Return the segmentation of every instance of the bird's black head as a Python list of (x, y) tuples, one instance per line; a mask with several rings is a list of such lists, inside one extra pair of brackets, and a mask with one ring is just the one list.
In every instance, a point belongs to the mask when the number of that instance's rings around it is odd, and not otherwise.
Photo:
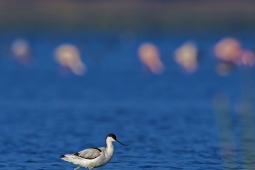
[(110, 134), (106, 137), (111, 137), (115, 140), (117, 140), (116, 135), (112, 134)]
[(114, 139), (112, 140), (116, 141), (121, 144), (125, 146), (128, 146), (124, 144), (117, 140), (116, 135), (112, 134), (110, 134), (106, 137), (106, 141), (108, 137)]

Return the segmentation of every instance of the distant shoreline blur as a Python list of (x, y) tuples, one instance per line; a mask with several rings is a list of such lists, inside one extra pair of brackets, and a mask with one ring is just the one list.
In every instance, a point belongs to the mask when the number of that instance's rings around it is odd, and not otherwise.
[(243, 30), (255, 28), (255, 1), (251, 0), (175, 0), (11, 0), (0, 0), (0, 30), (16, 31), (29, 29), (30, 30), (102, 30), (102, 31), (109, 30), (132, 31), (136, 30), (141, 31), (178, 31), (195, 30), (199, 31), (222, 30)]

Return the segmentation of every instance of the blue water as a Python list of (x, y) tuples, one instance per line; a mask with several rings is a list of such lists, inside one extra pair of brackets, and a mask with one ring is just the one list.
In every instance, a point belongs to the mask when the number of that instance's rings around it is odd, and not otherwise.
[[(58, 155), (76, 152), (88, 147), (96, 147), (105, 146), (105, 137), (110, 133), (114, 133), (121, 142), (130, 145), (126, 147), (116, 143), (114, 156), (108, 164), (100, 169), (118, 169), (199, 170), (213, 170), (230, 169), (233, 164), (238, 169), (245, 169), (242, 153), (238, 123), (234, 116), (233, 131), (236, 141), (236, 158), (231, 165), (224, 164), (221, 154), (219, 134), (220, 130), (216, 119), (214, 106), (212, 102), (215, 94), (222, 92), (229, 96), (231, 110), (235, 116), (235, 104), (242, 98), (243, 74), (240, 68), (235, 69), (229, 76), (223, 77), (216, 74), (214, 69), (217, 61), (211, 53), (213, 45), (221, 38), (222, 34), (197, 34), (185, 35), (177, 34), (157, 35), (137, 34), (130, 36), (115, 34), (104, 34), (88, 33), (66, 34), (32, 33), (24, 36), (30, 43), (35, 57), (27, 67), (9, 58), (8, 50), (4, 50), (19, 34), (3, 34), (1, 39), (0, 80), (0, 170), (15, 170), (36, 169), (41, 170), (74, 169), (75, 166), (60, 159)], [(62, 74), (60, 68), (54, 59), (54, 48), (62, 43), (71, 43), (75, 45), (81, 50), (82, 58), (88, 68), (87, 74), (81, 77), (73, 75), (72, 73)], [(198, 71), (191, 75), (186, 75), (173, 59), (173, 51), (187, 40), (193, 40), (204, 52), (203, 59)], [(145, 71), (137, 56), (137, 49), (140, 44), (148, 41), (157, 45), (161, 52), (166, 68), (165, 73), (157, 76)], [(251, 37), (247, 35), (238, 36), (247, 48), (254, 45)]]

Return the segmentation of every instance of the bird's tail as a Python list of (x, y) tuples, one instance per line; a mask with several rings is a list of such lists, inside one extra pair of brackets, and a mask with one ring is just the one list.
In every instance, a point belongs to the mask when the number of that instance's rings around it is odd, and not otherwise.
[(62, 160), (65, 156), (66, 155), (60, 155), (60, 157)]
[(74, 154), (68, 154), (64, 155), (60, 155), (60, 157), (62, 160), (69, 161), (70, 159), (73, 155)]
[(75, 156), (77, 155), (71, 154), (66, 154), (64, 155), (60, 155), (60, 157), (61, 159), (66, 161), (71, 162), (74, 160), (78, 160), (82, 158)]

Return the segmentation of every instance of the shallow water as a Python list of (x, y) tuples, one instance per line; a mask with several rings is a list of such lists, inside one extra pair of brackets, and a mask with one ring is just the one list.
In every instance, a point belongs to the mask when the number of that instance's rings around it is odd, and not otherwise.
[[(114, 156), (108, 164), (100, 169), (168, 169), (199, 170), (244, 169), (254, 164), (245, 163), (242, 152), (241, 135), (237, 117), (234, 109), (237, 102), (242, 97), (243, 76), (247, 74), (240, 69), (234, 70), (229, 76), (225, 77), (218, 76), (213, 69), (216, 62), (211, 53), (211, 47), (220, 39), (222, 35), (191, 35), (186, 37), (182, 35), (139, 35), (130, 39), (122, 39), (117, 34), (103, 35), (91, 34), (71, 35), (41, 35), (39, 33), (26, 35), (32, 46), (33, 52), (36, 57), (29, 66), (25, 67), (8, 58), (9, 54), (2, 51), (0, 63), (0, 113), (0, 169), (8, 170), (39, 169), (37, 170), (75, 169), (74, 165), (63, 161), (59, 158), (60, 154), (76, 152), (88, 147), (94, 147), (105, 146), (105, 138), (107, 134), (114, 133), (121, 142), (130, 145), (126, 147), (116, 143)], [(230, 106), (233, 113), (233, 123), (232, 132), (235, 139), (234, 155), (226, 158), (221, 157), (220, 124), (216, 119), (215, 110), (212, 99), (219, 92), (224, 92), (230, 99)], [(88, 65), (88, 73), (82, 77), (76, 76), (71, 73), (63, 74), (53, 57), (54, 47), (65, 42), (71, 42), (81, 49), (83, 61)], [(189, 39), (195, 41), (201, 49), (205, 51), (203, 61), (199, 70), (194, 75), (187, 75), (174, 62), (172, 55), (176, 48)], [(155, 43), (161, 51), (162, 59), (166, 66), (166, 70), (162, 75), (156, 76), (143, 69), (137, 56), (137, 49), (140, 43), (147, 41)], [(4, 35), (1, 41), (2, 46), (8, 45), (17, 35)], [(251, 40), (245, 35), (240, 37), (248, 47), (253, 45)], [(231, 158), (235, 159), (227, 162)]]

